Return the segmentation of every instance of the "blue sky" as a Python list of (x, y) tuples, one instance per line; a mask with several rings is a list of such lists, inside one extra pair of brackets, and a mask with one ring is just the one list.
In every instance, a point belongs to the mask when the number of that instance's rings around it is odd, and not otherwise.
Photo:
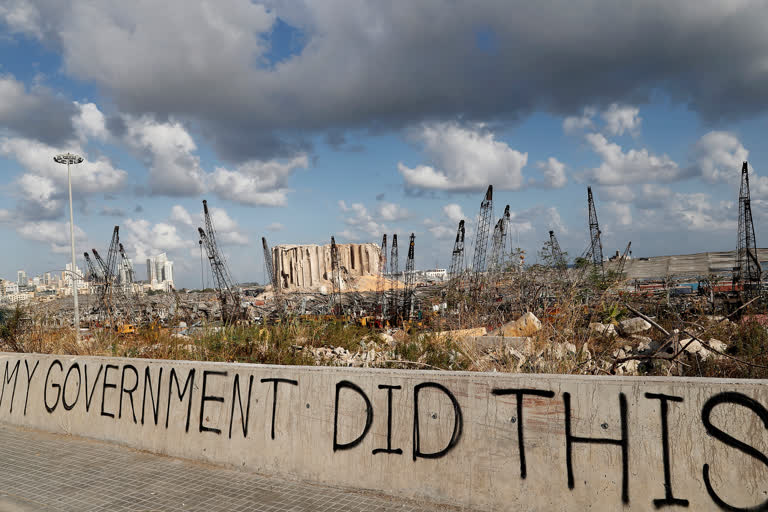
[[(607, 254), (631, 242), (635, 257), (735, 248), (738, 182), (742, 160), (749, 160), (758, 244), (764, 246), (768, 231), (764, 213), (768, 190), (764, 137), (768, 96), (768, 40), (759, 24), (768, 12), (760, 5), (741, 2), (683, 3), (673, 10), (663, 2), (649, 2), (629, 13), (610, 8), (611, 2), (566, 2), (559, 6), (488, 2), (466, 7), (435, 1), (395, 9), (378, 2), (281, 3), (228, 0), (216, 3), (169, 1), (164, 4), (72, 1), (67, 7), (44, 0), (11, 0), (0, 8), (0, 235), (10, 250), (0, 262), (0, 276), (12, 279), (19, 268), (32, 275), (63, 268), (69, 257), (65, 170), (51, 161), (56, 151), (77, 151), (88, 160), (75, 171), (74, 188), (78, 255), (91, 248), (105, 249), (115, 224), (141, 278), (145, 278), (144, 258), (166, 251), (176, 263), (177, 286), (200, 286), (200, 265), (196, 229), (201, 223), (201, 200), (207, 198), (236, 281), (263, 281), (262, 235), (272, 244), (347, 242), (380, 242), (382, 233), (415, 234), (417, 267), (447, 266), (459, 218), (467, 219), (469, 241), (486, 185), (494, 184), (495, 216), (511, 206), (513, 236), (533, 259), (552, 228), (571, 257), (587, 246), (586, 186), (593, 186)], [(593, 9), (590, 19), (575, 22), (572, 14)], [(520, 5), (528, 5), (525, 18), (518, 15)]]

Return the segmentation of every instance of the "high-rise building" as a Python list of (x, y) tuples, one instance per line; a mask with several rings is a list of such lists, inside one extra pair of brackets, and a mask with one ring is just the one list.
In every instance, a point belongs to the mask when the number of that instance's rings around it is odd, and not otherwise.
[(174, 286), (173, 279), (173, 261), (167, 260), (167, 253), (161, 253), (151, 258), (147, 258), (146, 262), (147, 266), (147, 281), (153, 289), (163, 289), (167, 291)]
[(27, 286), (27, 276), (25, 271), (23, 270), (18, 270), (17, 273), (17, 285), (20, 286)]
[(174, 282), (173, 273), (173, 262), (166, 260), (163, 265), (162, 273), (163, 281), (170, 283), (171, 286), (173, 286), (173, 280)]
[(147, 258), (146, 262), (147, 268), (147, 281), (151, 284), (157, 284), (157, 274), (156, 269), (155, 262), (154, 258)]
[(75, 266), (73, 272), (71, 263), (67, 263), (65, 266), (65, 272), (62, 272), (62, 278), (63, 286), (71, 289), (72, 285), (72, 273), (76, 274), (78, 278), (77, 282), (78, 290), (86, 287), (87, 285), (86, 281), (83, 278), (83, 274), (79, 268), (80, 267)]

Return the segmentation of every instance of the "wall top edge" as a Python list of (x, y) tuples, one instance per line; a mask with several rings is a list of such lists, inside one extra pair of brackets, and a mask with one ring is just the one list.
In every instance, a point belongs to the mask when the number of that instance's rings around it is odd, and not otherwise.
[(582, 375), (484, 372), (431, 370), (416, 370), (322, 366), (274, 365), (247, 363), (183, 360), (136, 358), (58, 354), (50, 354), (15, 352), (0, 352), (0, 361), (10, 359), (21, 359), (29, 357), (75, 361), (95, 361), (153, 363), (173, 364), (183, 366), (230, 366), (244, 369), (277, 370), (284, 371), (288, 370), (299, 371), (306, 373), (351, 374), (404, 378), (417, 378), (422, 379), (428, 376), (441, 379), (464, 378), (490, 379), (511, 381), (520, 380), (536, 380), (547, 381), (552, 380), (575, 383), (602, 382), (609, 384), (631, 384), (640, 385), (644, 383), (653, 384), (742, 385), (759, 386), (768, 386), (768, 379), (736, 379), (697, 377), (629, 376), (604, 376)]

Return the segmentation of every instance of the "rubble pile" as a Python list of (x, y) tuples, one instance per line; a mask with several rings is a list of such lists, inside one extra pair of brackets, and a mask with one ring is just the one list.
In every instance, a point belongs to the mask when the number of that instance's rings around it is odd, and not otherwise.
[[(655, 363), (667, 369), (671, 368), (679, 361), (687, 364), (721, 358), (728, 347), (726, 343), (711, 337), (700, 340), (682, 335), (679, 330), (674, 330), (668, 338), (661, 340), (650, 337), (652, 325), (643, 318), (637, 317), (624, 320), (616, 324), (590, 323), (588, 328), (592, 338), (578, 345), (570, 341), (536, 340), (532, 336), (541, 330), (541, 322), (530, 312), (522, 317), (493, 332), (496, 336), (482, 336), (474, 338), (476, 345), (484, 348), (482, 359), (490, 363), (503, 366), (513, 371), (544, 373), (563, 373), (633, 375), (644, 374), (640, 365)], [(598, 353), (597, 345), (606, 346), (611, 348)], [(697, 328), (698, 333), (704, 333), (704, 328)], [(528, 336), (519, 336), (526, 331)], [(506, 333), (514, 334), (507, 338)]]

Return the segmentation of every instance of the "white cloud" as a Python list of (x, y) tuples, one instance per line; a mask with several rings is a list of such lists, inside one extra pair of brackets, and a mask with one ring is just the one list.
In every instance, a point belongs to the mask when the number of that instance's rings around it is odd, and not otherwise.
[(632, 224), (631, 204), (616, 202), (607, 202), (603, 204), (601, 209), (607, 213), (607, 218), (602, 218), (607, 221), (607, 224), (611, 224), (625, 226)]
[[(750, 195), (753, 200), (765, 200), (768, 196), (768, 177), (764, 176), (760, 176), (755, 173), (750, 172)], [(749, 170), (752, 170), (751, 166)]]
[[(599, 196), (607, 201), (632, 202), (636, 197), (635, 191), (636, 187), (630, 187), (626, 185), (601, 185), (599, 191)], [(585, 197), (585, 203), (586, 201), (586, 195)]]
[(387, 229), (385, 225), (377, 222), (362, 203), (354, 203), (347, 205), (343, 200), (339, 200), (338, 205), (342, 212), (349, 214), (343, 221), (349, 227), (340, 233), (343, 237), (352, 240), (372, 240), (382, 235)]
[(545, 186), (553, 188), (561, 188), (566, 185), (567, 179), (564, 164), (553, 157), (549, 157), (546, 161), (537, 162), (536, 166), (545, 179), (544, 184)]
[(343, 240), (357, 241), (361, 240), (361, 234), (355, 231), (349, 229), (345, 229), (339, 233), (338, 240)]
[[(70, 230), (70, 226), (69, 222), (39, 221), (35, 222), (26, 222), (17, 226), (17, 232), (23, 238), (34, 241), (48, 243), (52, 252), (57, 253), (68, 253), (71, 249)], [(75, 225), (75, 238), (76, 244), (81, 244), (87, 240), (86, 234), (79, 226)]]
[(4, 20), (10, 29), (14, 32), (19, 32), (29, 34), (38, 38), (42, 37), (42, 32), (40, 26), (40, 14), (37, 8), (30, 2), (26, 0), (8, 0), (0, 5), (0, 19)]
[(667, 188), (654, 185), (643, 185), (639, 198), (634, 202), (635, 212), (631, 223), (634, 230), (644, 231), (654, 233), (664, 232), (677, 233), (688, 233), (695, 232), (705, 234), (715, 232), (727, 233), (736, 231), (738, 207), (736, 201), (715, 201), (710, 194), (702, 193), (677, 193)]
[(190, 240), (185, 240), (178, 234), (176, 226), (163, 222), (153, 224), (145, 219), (126, 219), (125, 224), (126, 229), (125, 242), (126, 251), (134, 253), (133, 260), (141, 262), (160, 253), (173, 251), (185, 247), (191, 247), (197, 242)]
[(28, 94), (23, 83), (10, 76), (0, 76), (0, 119), (5, 119), (19, 111), (33, 107), (37, 100), (34, 96)]
[(57, 189), (52, 180), (47, 177), (30, 174), (23, 174), (17, 181), (20, 204), (18, 205), (25, 215), (37, 219), (55, 219), (64, 213), (64, 205), (63, 192)]
[(467, 240), (471, 238), (472, 227), (468, 225), (471, 223), (466, 221), (466, 217), (460, 205), (452, 202), (441, 207), (442, 215), (437, 222), (431, 218), (424, 219), (423, 223), (426, 227), (428, 232), (437, 240), (455, 240), (457, 232), (457, 225), (461, 220), (465, 220), (465, 225)]
[(631, 149), (626, 152), (617, 144), (609, 141), (602, 134), (592, 133), (586, 135), (587, 142), (602, 159), (600, 166), (587, 171), (585, 175), (588, 180), (601, 185), (620, 185), (636, 183), (659, 182), (670, 182), (678, 180), (685, 176), (685, 172), (667, 155), (658, 156), (652, 154), (646, 149), (637, 150)]
[(600, 115), (605, 123), (605, 129), (608, 134), (613, 136), (622, 135), (627, 132), (634, 136), (639, 135), (642, 119), (639, 115), (639, 108), (627, 105), (619, 105), (614, 103)]
[(200, 159), (195, 153), (197, 147), (192, 137), (180, 122), (172, 120), (167, 122), (158, 122), (148, 117), (134, 118), (127, 115), (124, 119), (126, 126), (126, 140), (132, 147), (146, 152), (149, 156), (149, 185), (151, 194), (173, 196), (187, 196), (201, 194), (205, 189), (205, 174), (200, 165)]
[[(0, 138), (0, 155), (13, 157), (31, 174), (49, 178), (62, 193), (66, 193), (67, 179), (66, 167), (53, 162), (53, 156), (67, 151), (67, 148), (59, 148), (53, 147), (39, 141), (21, 138)], [(86, 158), (83, 163), (70, 166), (73, 190), (81, 194), (88, 194), (110, 192), (116, 191), (122, 187), (127, 176), (125, 171), (114, 168), (109, 160), (104, 157), (99, 157), (95, 160), (89, 159), (79, 146), (68, 149)]]
[(194, 227), (194, 223), (192, 217), (188, 211), (184, 207), (180, 205), (174, 205), (171, 210), (170, 221), (177, 224), (180, 224), (185, 226)]
[(564, 119), (562, 125), (564, 133), (568, 135), (578, 135), (588, 130), (594, 129), (594, 122), (592, 120), (596, 113), (595, 109), (591, 107), (585, 107), (581, 116), (569, 116)]
[[(269, 31), (276, 17), (275, 11), (248, 0), (225, 0), (213, 3), (167, 0), (160, 6), (142, 0), (129, 6), (121, 2), (72, 2), (63, 10), (50, 5), (46, 14), (57, 27), (57, 36), (64, 54), (64, 67), (73, 75), (118, 90), (140, 94), (150, 89), (176, 89), (166, 101), (177, 103), (183, 101), (205, 102), (214, 98), (190, 98), (183, 89), (185, 84), (206, 84), (211, 97), (234, 93), (229, 84), (245, 85), (262, 52), (268, 48), (268, 42), (260, 36)], [(225, 86), (221, 79), (224, 75), (230, 77)]]
[(551, 229), (564, 234), (569, 233), (567, 228), (563, 223), (559, 212), (556, 207), (535, 206), (518, 212), (510, 211), (510, 221), (511, 233), (519, 233), (523, 234), (532, 232), (545, 233)]
[(455, 203), (451, 203), (446, 205), (442, 209), (444, 215), (454, 223), (457, 223), (461, 220), (466, 219), (466, 216), (462, 210), (461, 206)]
[(432, 165), (420, 165), (412, 169), (401, 162), (397, 166), (404, 179), (407, 187), (425, 190), (439, 190), (452, 192), (484, 191), (490, 183), (499, 190), (517, 190), (523, 186), (522, 168), (526, 165), (528, 155), (511, 148), (504, 142), (497, 140), (494, 134), (480, 125), (465, 127), (453, 122), (440, 122), (438, 123), (425, 123), (410, 131), (409, 138), (422, 147), (432, 161)]
[(695, 162), (703, 179), (711, 183), (738, 183), (743, 162), (748, 160), (749, 151), (745, 148), (734, 134), (722, 131), (711, 131), (700, 138), (694, 148)]
[[(66, 166), (53, 162), (53, 156), (66, 151), (64, 148), (57, 148), (36, 140), (14, 137), (0, 137), (0, 155), (15, 159), (25, 171), (16, 180), (16, 185), (13, 190), (19, 201), (17, 205), (22, 220), (51, 220), (65, 214), (65, 202), (68, 195)], [(100, 193), (110, 193), (120, 190), (125, 183), (127, 175), (125, 171), (114, 168), (109, 160), (102, 156), (92, 161), (76, 143), (70, 150), (84, 157), (84, 162), (71, 166), (73, 196), (81, 198)]]
[(655, 184), (644, 184), (639, 189), (639, 197), (634, 198), (634, 205), (638, 208), (647, 210), (658, 209), (666, 209), (669, 204), (674, 200), (674, 194), (670, 188)]
[(446, 226), (440, 225), (434, 225), (436, 226), (429, 227), (428, 230), (432, 235), (435, 238), (439, 240), (444, 240), (455, 239), (456, 233), (456, 228), (451, 228)]
[(384, 221), (399, 221), (408, 218), (410, 214), (408, 210), (397, 204), (388, 202), (381, 202), (377, 208), (377, 212), (380, 219)]
[(735, 202), (727, 201), (712, 202), (710, 194), (698, 193), (678, 193), (674, 195), (674, 199), (669, 205), (669, 213), (664, 216), (668, 218), (678, 218), (682, 228), (700, 232), (723, 231), (735, 231), (737, 227), (737, 207)]
[[(216, 234), (217, 241), (225, 245), (248, 245), (248, 237), (242, 233), (238, 224), (224, 209), (215, 207), (209, 207), (209, 210)], [(201, 215), (196, 223), (191, 214), (181, 205), (173, 205), (169, 219), (170, 222), (179, 226), (183, 226), (186, 231), (197, 233), (197, 226), (203, 226), (204, 221)]]
[(218, 166), (208, 179), (209, 188), (220, 197), (251, 206), (281, 206), (286, 203), (288, 190), (287, 185), (288, 178), (298, 169), (306, 169), (310, 163), (306, 154), (302, 154), (286, 161), (262, 161), (252, 160), (239, 165), (234, 171)]
[(82, 142), (90, 138), (95, 138), (99, 140), (104, 140), (108, 138), (109, 133), (106, 127), (105, 116), (94, 103), (88, 103), (82, 104), (78, 102), (74, 102), (79, 111), (72, 119), (73, 126)]
[(212, 220), (216, 233), (216, 237), (219, 242), (226, 245), (248, 245), (248, 240), (247, 236), (240, 232), (239, 224), (233, 219), (229, 215), (224, 209), (211, 207), (210, 212)]
[(278, 222), (274, 222), (270, 224), (264, 228), (268, 231), (275, 232), (283, 230), (285, 227), (284, 225)]

